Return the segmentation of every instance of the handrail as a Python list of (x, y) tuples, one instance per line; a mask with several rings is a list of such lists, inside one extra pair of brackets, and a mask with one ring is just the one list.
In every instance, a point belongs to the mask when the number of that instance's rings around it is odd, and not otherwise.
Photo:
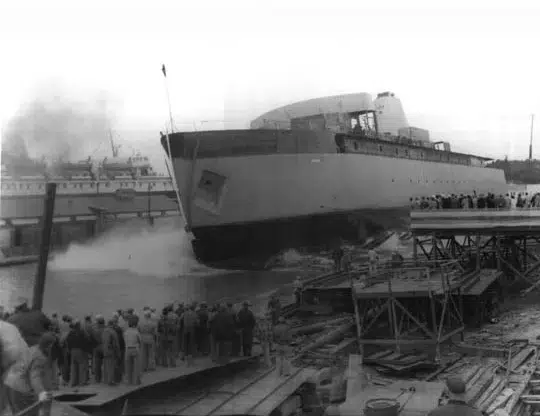
[(508, 207), (486, 208), (462, 208), (425, 208), (423, 209), (419, 208), (411, 209), (411, 213), (414, 212), (424, 212), (441, 211), (445, 211), (445, 212), (449, 211), (456, 212), (454, 211), (475, 212), (481, 212), (488, 211), (486, 212), (499, 211), (540, 211), (540, 207)]
[(25, 409), (14, 415), (15, 416), (25, 416), (36, 409), (36, 408), (40, 407), (42, 403), (39, 401), (34, 403)]

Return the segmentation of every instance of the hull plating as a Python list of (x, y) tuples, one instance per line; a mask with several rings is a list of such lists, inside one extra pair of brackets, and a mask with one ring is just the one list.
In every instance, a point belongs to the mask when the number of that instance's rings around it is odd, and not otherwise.
[(359, 154), (280, 154), (234, 157), (206, 158), (193, 161), (180, 157), (175, 158), (175, 172), (186, 217), (196, 237), (194, 247), (201, 260), (237, 257), (258, 249), (271, 250), (299, 245), (335, 234), (356, 235), (354, 222), (361, 222), (367, 213), (376, 212), (392, 215), (396, 212), (406, 213), (402, 208), (409, 206), (410, 196), (429, 196), (436, 193), (507, 192), (503, 171), (487, 168)]

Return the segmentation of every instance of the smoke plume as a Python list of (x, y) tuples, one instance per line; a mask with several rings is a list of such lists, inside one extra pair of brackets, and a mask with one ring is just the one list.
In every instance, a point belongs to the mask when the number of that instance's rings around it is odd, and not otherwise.
[(22, 158), (43, 159), (52, 165), (60, 161), (73, 161), (87, 158), (108, 138), (109, 130), (112, 126), (112, 119), (109, 113), (109, 100), (102, 94), (94, 94), (78, 100), (74, 99), (60, 87), (56, 86), (44, 92), (20, 108), (18, 112), (8, 123), (4, 131), (3, 146), (2, 150), (14, 157)]

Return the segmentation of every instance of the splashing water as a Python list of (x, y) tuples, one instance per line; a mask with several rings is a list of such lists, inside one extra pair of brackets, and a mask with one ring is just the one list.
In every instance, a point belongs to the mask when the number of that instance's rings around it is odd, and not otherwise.
[(49, 266), (51, 270), (93, 270), (98, 271), (127, 270), (138, 275), (152, 275), (160, 277), (167, 277), (183, 275), (208, 274), (214, 270), (199, 264), (194, 257), (191, 246), (190, 236), (182, 229), (165, 226), (151, 228), (132, 223), (118, 226), (89, 242), (82, 244), (71, 244), (65, 253), (55, 255)]

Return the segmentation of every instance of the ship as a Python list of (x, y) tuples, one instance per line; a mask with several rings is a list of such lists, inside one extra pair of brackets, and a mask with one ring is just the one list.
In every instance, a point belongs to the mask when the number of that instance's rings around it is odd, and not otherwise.
[(35, 160), (2, 150), (2, 169), (0, 181), (0, 246), (2, 257), (31, 256), (37, 252), (41, 229), (39, 225), (43, 215), (46, 187), (48, 181), (57, 183), (52, 236), (52, 249), (67, 247), (72, 241), (83, 241), (99, 234), (108, 226), (118, 221), (141, 217), (151, 223), (155, 217), (178, 215), (178, 204), (171, 177), (155, 172), (147, 156), (135, 150), (130, 157), (122, 157), (119, 153), (119, 146), (115, 145), (111, 135), (112, 156), (101, 159), (88, 158), (77, 162), (63, 161), (48, 163), (43, 160)]
[(407, 219), (412, 197), (429, 197), (437, 194), (502, 193), (508, 191), (504, 171), (487, 167), (490, 158), (452, 151), (450, 143), (442, 140), (433, 141), (428, 130), (409, 125), (400, 99), (392, 92), (383, 92), (373, 100), (369, 92), (317, 98), (299, 102), (267, 112), (252, 121), (249, 129), (212, 131), (176, 132), (161, 136), (162, 145), (172, 158), (181, 205), (188, 229), (193, 233), (193, 248), (198, 260), (207, 263), (214, 263), (262, 253), (273, 255), (288, 248), (332, 246), (346, 242), (362, 241), (374, 233), (399, 225), (399, 219)]

